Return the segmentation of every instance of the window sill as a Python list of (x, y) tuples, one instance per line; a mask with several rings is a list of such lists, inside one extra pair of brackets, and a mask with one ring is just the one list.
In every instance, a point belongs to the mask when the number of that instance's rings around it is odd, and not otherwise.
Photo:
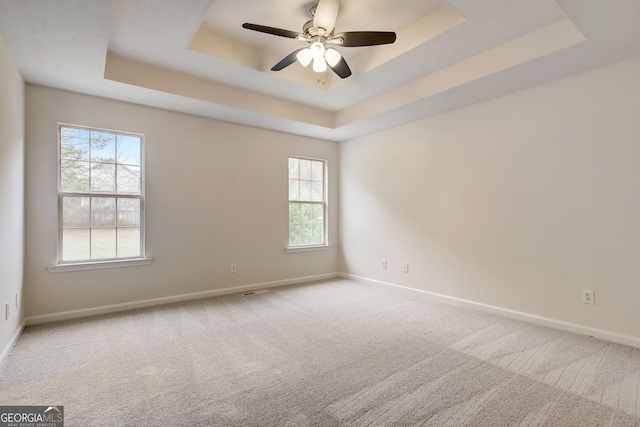
[(315, 246), (302, 246), (286, 247), (285, 250), (286, 253), (311, 252), (314, 251), (320, 251), (331, 250), (333, 247), (329, 245), (317, 245)]
[(137, 259), (116, 260), (89, 262), (61, 264), (47, 266), (48, 273), (55, 273), (79, 271), (103, 269), (119, 268), (128, 267), (148, 265), (152, 264), (152, 258), (135, 258)]

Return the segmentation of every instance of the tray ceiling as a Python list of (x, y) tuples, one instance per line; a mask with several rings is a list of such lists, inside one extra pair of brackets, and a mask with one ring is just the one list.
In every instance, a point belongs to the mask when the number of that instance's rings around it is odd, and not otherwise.
[(58, 0), (54, 2), (0, 0), (0, 32), (27, 82), (194, 114), (243, 124), (336, 141), (348, 139), (469, 104), (640, 54), (640, 2), (633, 0), (590, 1), (576, 0), (342, 0), (336, 26), (337, 31), (395, 31), (398, 36), (396, 44), (362, 48), (339, 48), (354, 73), (343, 81), (329, 71), (321, 79), (308, 68), (295, 64), (278, 73), (270, 71), (271, 66), (305, 43), (243, 29), (241, 23), (248, 22), (301, 32), (313, 2), (293, 0), (252, 0), (240, 2), (229, 0)]

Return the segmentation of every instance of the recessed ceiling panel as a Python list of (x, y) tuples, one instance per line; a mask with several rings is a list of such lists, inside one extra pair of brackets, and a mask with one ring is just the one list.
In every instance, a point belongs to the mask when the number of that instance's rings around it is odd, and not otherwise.
[[(294, 40), (279, 39), (275, 36), (256, 33), (242, 28), (241, 25), (246, 22), (301, 32), (304, 23), (313, 18), (309, 11), (318, 1), (296, 0), (249, 0), (240, 2), (236, 0), (215, 0), (212, 5), (203, 22), (202, 27), (226, 37), (258, 48), (267, 50), (276, 55), (288, 54), (292, 47), (298, 46)], [(443, 5), (439, 0), (399, 0), (391, 2), (384, 0), (350, 0), (341, 2), (336, 25), (336, 32), (349, 31), (399, 31), (424, 17)]]
[[(302, 33), (304, 23), (312, 19), (311, 10), (317, 3), (302, 0), (292, 1), (279, 0), (269, 1), (251, 0), (248, 4), (230, 0), (215, 0), (189, 45), (189, 49), (227, 61), (272, 74), (271, 67), (283, 58), (300, 48), (307, 46), (306, 42), (244, 29), (241, 25), (246, 22)], [(354, 31), (391, 31), (396, 33), (400, 39), (396, 44), (367, 47), (336, 47), (349, 65), (353, 63), (351, 80), (425, 42), (431, 38), (465, 21), (438, 0), (402, 0), (398, 2), (357, 0), (341, 1), (335, 32)], [(319, 75), (297, 65), (276, 73), (278, 77), (310, 86), (323, 91), (328, 91), (346, 82), (329, 72)], [(414, 27), (425, 27), (424, 31), (416, 31)], [(436, 19), (442, 21), (437, 25), (433, 25)]]

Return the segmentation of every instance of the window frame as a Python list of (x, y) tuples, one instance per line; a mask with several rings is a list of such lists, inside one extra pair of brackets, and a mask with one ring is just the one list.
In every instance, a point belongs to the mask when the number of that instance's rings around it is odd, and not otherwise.
[[(291, 253), (313, 251), (327, 250), (331, 249), (329, 238), (329, 218), (328, 193), (329, 181), (328, 177), (329, 163), (327, 159), (296, 155), (288, 155), (287, 158), (287, 231), (287, 245), (285, 248), (285, 253)], [(289, 204), (293, 202), (315, 204), (321, 204), (323, 209), (323, 243), (303, 245), (305, 244), (296, 245), (292, 245), (290, 241), (290, 231)], [(321, 202), (315, 201), (291, 200), (289, 197), (289, 180), (291, 179), (289, 175), (289, 159), (293, 159), (323, 162), (323, 190), (322, 195), (323, 199)]]
[[(133, 266), (138, 265), (147, 265), (151, 263), (151, 259), (146, 257), (145, 196), (146, 169), (145, 160), (145, 134), (108, 129), (90, 126), (78, 125), (59, 122), (57, 126), (57, 178), (58, 218), (57, 225), (58, 229), (57, 238), (57, 264), (47, 267), (49, 272), (59, 272)], [(110, 193), (89, 191), (75, 192), (62, 191), (62, 148), (61, 133), (63, 128), (67, 128), (108, 133), (115, 135), (133, 136), (140, 139), (140, 194), (118, 194), (116, 188)], [(140, 255), (136, 256), (74, 260), (63, 260), (63, 236), (64, 230), (63, 203), (64, 197), (113, 198), (117, 201), (121, 199), (134, 199), (140, 201)], [(94, 229), (90, 225), (89, 230)], [(119, 163), (115, 163), (116, 168)]]

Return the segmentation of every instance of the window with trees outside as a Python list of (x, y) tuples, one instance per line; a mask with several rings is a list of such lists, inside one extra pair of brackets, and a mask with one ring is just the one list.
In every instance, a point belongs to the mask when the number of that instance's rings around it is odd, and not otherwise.
[(322, 160), (293, 157), (289, 157), (288, 175), (289, 179), (289, 247), (326, 245), (326, 161)]
[(143, 208), (143, 172), (142, 167), (143, 135), (59, 124), (59, 225), (60, 229), (59, 264), (139, 258), (144, 257)]

